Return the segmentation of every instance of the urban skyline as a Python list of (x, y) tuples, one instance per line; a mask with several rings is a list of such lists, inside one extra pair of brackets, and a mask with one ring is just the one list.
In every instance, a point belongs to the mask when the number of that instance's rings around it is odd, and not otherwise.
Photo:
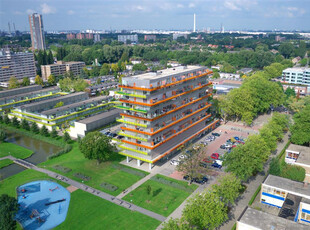
[(44, 1), (40, 3), (34, 0), (30, 0), (24, 3), (16, 0), (9, 1), (5, 0), (0, 3), (1, 30), (8, 30), (8, 22), (15, 23), (16, 29), (29, 31), (26, 18), (30, 14), (36, 12), (43, 15), (46, 30), (81, 30), (91, 28), (100, 30), (121, 29), (126, 29), (130, 30), (135, 29), (192, 29), (193, 25), (193, 14), (196, 13), (196, 29), (201, 30), (204, 28), (220, 28), (221, 21), (228, 30), (242, 29), (257, 30), (271, 30), (275, 29), (284, 30), (310, 30), (310, 25), (306, 22), (310, 20), (309, 11), (310, 7), (306, 0), (291, 1), (287, 0), (281, 1), (280, 7), (277, 0), (269, 1), (230, 0), (220, 1), (204, 1), (198, 0), (189, 2), (181, 0), (177, 2), (173, 1), (146, 1), (140, 2), (136, 1), (126, 2), (120, 0), (114, 1), (103, 1), (92, 0), (89, 2), (78, 1), (73, 5), (71, 0), (61, 2), (57, 0), (52, 2)]

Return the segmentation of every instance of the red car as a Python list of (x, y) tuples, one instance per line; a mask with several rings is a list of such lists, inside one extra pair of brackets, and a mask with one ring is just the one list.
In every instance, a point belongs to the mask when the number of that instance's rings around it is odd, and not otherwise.
[(219, 158), (219, 154), (217, 153), (213, 153), (211, 156), (212, 159), (218, 159)]

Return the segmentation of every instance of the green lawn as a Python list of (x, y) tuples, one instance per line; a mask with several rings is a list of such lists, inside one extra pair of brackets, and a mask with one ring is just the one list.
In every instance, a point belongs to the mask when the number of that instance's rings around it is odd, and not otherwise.
[[(155, 219), (149, 217), (137, 212), (133, 212), (129, 210), (107, 201), (88, 193), (80, 190), (71, 193), (71, 197), (68, 214), (66, 220), (55, 229), (125, 229), (129, 230), (140, 229), (155, 229), (161, 223)], [(30, 169), (29, 169), (15, 175), (0, 181), (0, 195), (5, 193), (16, 198), (16, 188), (21, 185), (34, 180), (53, 179), (44, 174)], [(59, 181), (55, 181), (65, 187), (69, 185)], [(19, 225), (16, 229), (22, 229)]]
[(62, 224), (54, 229), (60, 230), (65, 229), (87, 229), (98, 230), (102, 229), (117, 230), (123, 229), (130, 230), (137, 230), (135, 229), (144, 230), (155, 229), (161, 223), (158, 220), (151, 218), (140, 213), (131, 211), (83, 191), (77, 190), (71, 194), (71, 198), (70, 203), (68, 214), (66, 220)]
[[(174, 180), (174, 179), (166, 177), (160, 175), (156, 175), (156, 176), (164, 179), (169, 182), (171, 181), (187, 188), (187, 190), (180, 189), (172, 186), (168, 184), (164, 184), (160, 182), (151, 180), (151, 179), (147, 181), (124, 197), (123, 199), (133, 203), (144, 208), (165, 216), (169, 216), (198, 186), (193, 184), (188, 187), (187, 182)], [(149, 185), (151, 188), (151, 193), (148, 195), (147, 188)]]
[[(38, 165), (41, 167), (45, 167), (51, 170), (80, 182), (83, 180), (73, 175), (76, 173), (81, 173), (87, 176), (91, 177), (91, 180), (82, 182), (83, 183), (112, 195), (118, 195), (123, 191), (142, 178), (144, 177), (128, 173), (114, 167), (120, 165), (119, 162), (125, 158), (118, 154), (114, 154), (112, 160), (111, 158), (109, 162), (105, 162), (98, 165), (97, 160), (91, 160), (85, 159), (84, 155), (80, 151), (78, 147), (78, 143), (75, 142), (73, 145), (73, 149), (68, 153), (47, 161)], [(118, 187), (117, 191), (112, 191), (107, 189), (100, 186), (104, 182), (105, 182)], [(71, 169), (72, 171), (65, 173), (57, 170), (52, 166), (56, 166), (57, 165)], [(129, 169), (138, 172), (143, 172), (131, 168)], [(148, 175), (145, 171), (143, 175)], [(125, 165), (121, 167), (127, 168)]]
[[(0, 195), (3, 194), (7, 194), (10, 196), (16, 197), (16, 188), (23, 184), (33, 181), (38, 180), (47, 179), (51, 180), (52, 178), (43, 173), (30, 169), (27, 169), (17, 174), (0, 181)], [(65, 183), (59, 181), (53, 180), (56, 182), (60, 184), (65, 187), (69, 186)]]
[(13, 161), (9, 159), (3, 159), (5, 160), (0, 160), (0, 169), (13, 163)]
[(17, 158), (24, 159), (31, 156), (33, 153), (33, 151), (20, 146), (12, 143), (4, 142), (0, 144), (0, 158), (3, 157), (10, 155)]

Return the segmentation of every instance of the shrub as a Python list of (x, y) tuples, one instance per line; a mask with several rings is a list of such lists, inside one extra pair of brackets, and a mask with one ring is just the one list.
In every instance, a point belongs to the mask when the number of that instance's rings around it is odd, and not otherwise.
[(19, 122), (17, 118), (15, 117), (13, 117), (12, 122), (12, 124), (13, 126), (18, 128), (19, 126)]
[(34, 122), (32, 122), (31, 127), (31, 131), (36, 134), (39, 133), (39, 129), (37, 124)]
[(3, 119), (4, 123), (6, 124), (10, 124), (11, 120), (9, 119), (8, 115), (5, 115)]
[(64, 148), (58, 152), (48, 157), (48, 159), (52, 159), (62, 155), (71, 151), (72, 150), (72, 146), (70, 144), (66, 144)]
[(279, 159), (276, 157), (272, 159), (270, 163), (269, 174), (276, 175), (274, 176), (279, 176), (281, 173), (281, 169)]
[(53, 129), (50, 134), (52, 138), (57, 138), (58, 137), (58, 133), (57, 133), (56, 129)]
[(43, 125), (40, 130), (40, 134), (43, 136), (48, 136), (49, 134), (48, 130), (45, 125)]
[(260, 191), (261, 189), (261, 185), (259, 185), (259, 186), (253, 195), (248, 204), (248, 205), (252, 205), (252, 204), (254, 201), (256, 197)]
[(22, 128), (29, 131), (30, 129), (30, 127), (28, 121), (26, 119), (22, 119), (21, 124), (21, 128)]
[(286, 164), (286, 167), (282, 169), (281, 175), (282, 177), (301, 182), (303, 182), (305, 178), (305, 173), (306, 173), (305, 169), (299, 166), (290, 165)]
[(5, 141), (6, 137), (7, 137), (6, 132), (2, 129), (0, 129), (0, 143)]
[(71, 140), (70, 135), (66, 132), (65, 131), (63, 138), (66, 143), (70, 142)]

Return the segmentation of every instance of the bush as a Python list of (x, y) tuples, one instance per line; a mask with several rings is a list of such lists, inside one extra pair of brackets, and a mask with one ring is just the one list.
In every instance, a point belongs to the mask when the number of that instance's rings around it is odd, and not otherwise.
[(279, 160), (276, 156), (275, 158), (272, 159), (270, 164), (269, 173), (270, 174), (277, 176), (279, 176), (281, 173), (281, 168)]
[(31, 131), (36, 134), (39, 133), (39, 129), (37, 124), (34, 122), (32, 122), (31, 127)]
[(260, 191), (261, 189), (261, 185), (259, 185), (259, 186), (253, 195), (248, 204), (248, 205), (252, 205), (252, 204), (254, 201), (256, 197)]
[(22, 119), (21, 124), (21, 128), (22, 128), (29, 131), (30, 129), (30, 127), (28, 121), (26, 119)]
[(65, 131), (63, 138), (64, 142), (69, 143), (71, 140), (70, 135), (66, 132)]
[(10, 124), (11, 120), (9, 119), (8, 115), (5, 115), (3, 119), (4, 123), (6, 124)]
[(0, 129), (0, 143), (5, 141), (6, 137), (7, 137), (6, 132), (2, 129)]
[(53, 129), (50, 134), (52, 138), (57, 138), (58, 137), (58, 133), (57, 133), (56, 129)]
[(40, 130), (40, 134), (43, 136), (47, 137), (49, 134), (48, 130), (45, 125), (43, 125)]
[(119, 188), (118, 187), (114, 185), (110, 184), (106, 182), (104, 182), (100, 184), (100, 186), (107, 190), (114, 192), (115, 191)]
[(12, 124), (13, 126), (18, 128), (19, 126), (19, 122), (17, 118), (15, 117), (13, 117), (12, 122)]
[(64, 148), (58, 152), (48, 157), (48, 159), (52, 159), (62, 155), (71, 151), (72, 150), (72, 146), (70, 144), (66, 144)]
[(283, 168), (281, 173), (281, 177), (283, 177), (292, 180), (296, 181), (303, 182), (305, 178), (305, 173), (306, 173), (305, 169), (299, 166), (290, 165), (286, 164), (286, 167)]

